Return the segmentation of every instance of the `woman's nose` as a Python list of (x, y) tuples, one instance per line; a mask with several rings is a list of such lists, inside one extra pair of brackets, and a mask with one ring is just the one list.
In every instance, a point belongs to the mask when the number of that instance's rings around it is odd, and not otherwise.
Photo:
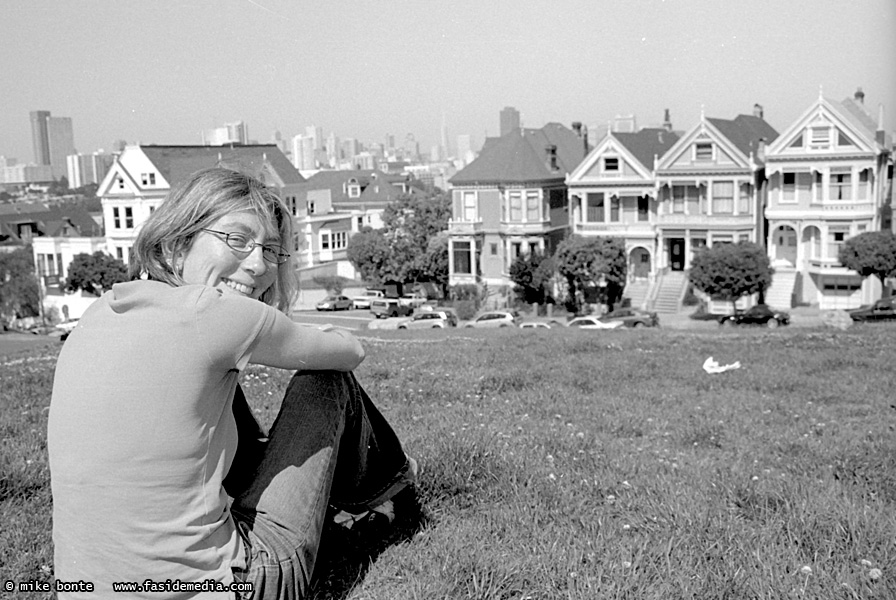
[(243, 267), (257, 275), (261, 275), (265, 273), (268, 267), (266, 262), (263, 257), (263, 249), (260, 245), (254, 247), (242, 262)]

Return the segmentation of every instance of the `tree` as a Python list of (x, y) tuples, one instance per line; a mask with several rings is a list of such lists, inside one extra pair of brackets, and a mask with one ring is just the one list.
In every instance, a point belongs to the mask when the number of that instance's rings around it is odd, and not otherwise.
[(866, 232), (850, 238), (840, 247), (838, 258), (841, 264), (850, 269), (855, 271), (863, 277), (877, 276), (887, 295), (889, 291), (885, 284), (885, 278), (896, 276), (896, 235), (889, 231), (875, 231), (873, 232)]
[(362, 278), (371, 285), (381, 285), (387, 280), (393, 278), (391, 260), (391, 246), (384, 234), (384, 230), (375, 230), (369, 227), (365, 227), (349, 239), (346, 250), (348, 259), (361, 274)]
[(371, 284), (380, 284), (388, 280), (404, 282), (413, 281), (433, 281), (444, 288), (447, 284), (447, 237), (438, 242), (433, 242), (441, 231), (446, 231), (450, 212), (450, 197), (443, 193), (427, 196), (403, 194), (387, 206), (383, 214), (384, 227), (380, 230), (365, 228), (350, 238), (347, 249), (348, 259), (361, 273), (362, 277)]
[(341, 295), (347, 284), (350, 280), (344, 277), (337, 275), (316, 275), (312, 277), (313, 282), (330, 293), (337, 295)]
[(763, 294), (771, 284), (774, 271), (771, 267), (769, 259), (762, 247), (752, 242), (742, 241), (736, 244), (718, 244), (700, 251), (694, 256), (689, 273), (689, 279), (693, 286), (713, 298), (731, 301), (733, 306), (739, 298), (755, 293)]
[(40, 312), (40, 295), (39, 284), (34, 269), (32, 251), (30, 245), (8, 253), (4, 252), (0, 253), (0, 315), (5, 323), (10, 323), (17, 318), (38, 316)]
[(91, 255), (83, 253), (76, 255), (69, 266), (68, 275), (65, 284), (66, 291), (73, 292), (79, 290), (83, 290), (89, 293), (99, 295), (111, 288), (113, 284), (128, 281), (127, 269), (123, 262), (99, 250)]
[(528, 304), (544, 304), (546, 296), (546, 291), (544, 286), (546, 282), (544, 270), (540, 270), (542, 264), (551, 259), (538, 252), (532, 252), (519, 256), (511, 265), (509, 271), (510, 279), (515, 283), (514, 293), (521, 302)]
[(586, 290), (593, 290), (597, 295), (598, 300), (607, 304), (611, 310), (621, 297), (625, 285), (627, 273), (627, 265), (624, 239), (603, 237), (587, 238), (579, 236), (572, 236), (565, 239), (560, 243), (554, 256), (557, 270), (566, 280), (569, 292), (569, 307), (577, 313), (584, 303)]

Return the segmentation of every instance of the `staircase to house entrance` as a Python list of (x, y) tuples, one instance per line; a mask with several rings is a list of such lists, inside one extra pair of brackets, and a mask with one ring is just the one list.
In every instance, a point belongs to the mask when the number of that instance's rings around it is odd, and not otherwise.
[(625, 288), (624, 296), (630, 299), (632, 308), (644, 308), (650, 288), (650, 280), (646, 278), (636, 278), (628, 282)]
[(682, 300), (688, 281), (686, 273), (682, 271), (668, 271), (660, 276), (657, 282), (658, 287), (652, 309), (658, 313), (675, 313), (679, 312)]
[(771, 286), (765, 291), (765, 302), (770, 306), (780, 310), (784, 310), (792, 308), (795, 285), (797, 277), (797, 273), (796, 269), (790, 266), (777, 266), (776, 264)]

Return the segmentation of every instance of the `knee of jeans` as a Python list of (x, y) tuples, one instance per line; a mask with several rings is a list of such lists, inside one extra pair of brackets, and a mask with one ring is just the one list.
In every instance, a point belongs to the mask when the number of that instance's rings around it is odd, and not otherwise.
[(297, 371), (293, 376), (287, 388), (286, 397), (301, 396), (308, 394), (318, 397), (326, 397), (336, 401), (339, 405), (344, 406), (351, 397), (351, 392), (354, 382), (350, 373), (338, 371)]

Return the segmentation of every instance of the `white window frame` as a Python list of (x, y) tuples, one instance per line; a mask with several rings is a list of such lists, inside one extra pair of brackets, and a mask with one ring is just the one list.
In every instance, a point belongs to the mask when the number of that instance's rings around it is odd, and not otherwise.
[(817, 125), (809, 127), (809, 137), (808, 148), (812, 150), (828, 150), (831, 146), (831, 135), (832, 129), (830, 125)]
[[(715, 160), (715, 145), (711, 142), (695, 142), (693, 146), (693, 160), (696, 162), (711, 162)], [(705, 152), (708, 147), (709, 153), (707, 157)]]
[[(718, 181), (712, 183), (712, 214), (723, 214), (727, 215), (734, 214), (735, 204), (735, 190), (733, 181)], [(729, 194), (723, 196), (716, 191), (727, 185), (730, 190)]]
[(477, 193), (474, 191), (462, 191), (461, 196), (461, 220), (467, 222), (475, 222), (477, 219)]
[[(607, 175), (613, 176), (621, 174), (621, 160), (616, 156), (605, 156), (602, 160), (602, 172)], [(611, 169), (611, 164), (611, 160), (615, 166)]]

